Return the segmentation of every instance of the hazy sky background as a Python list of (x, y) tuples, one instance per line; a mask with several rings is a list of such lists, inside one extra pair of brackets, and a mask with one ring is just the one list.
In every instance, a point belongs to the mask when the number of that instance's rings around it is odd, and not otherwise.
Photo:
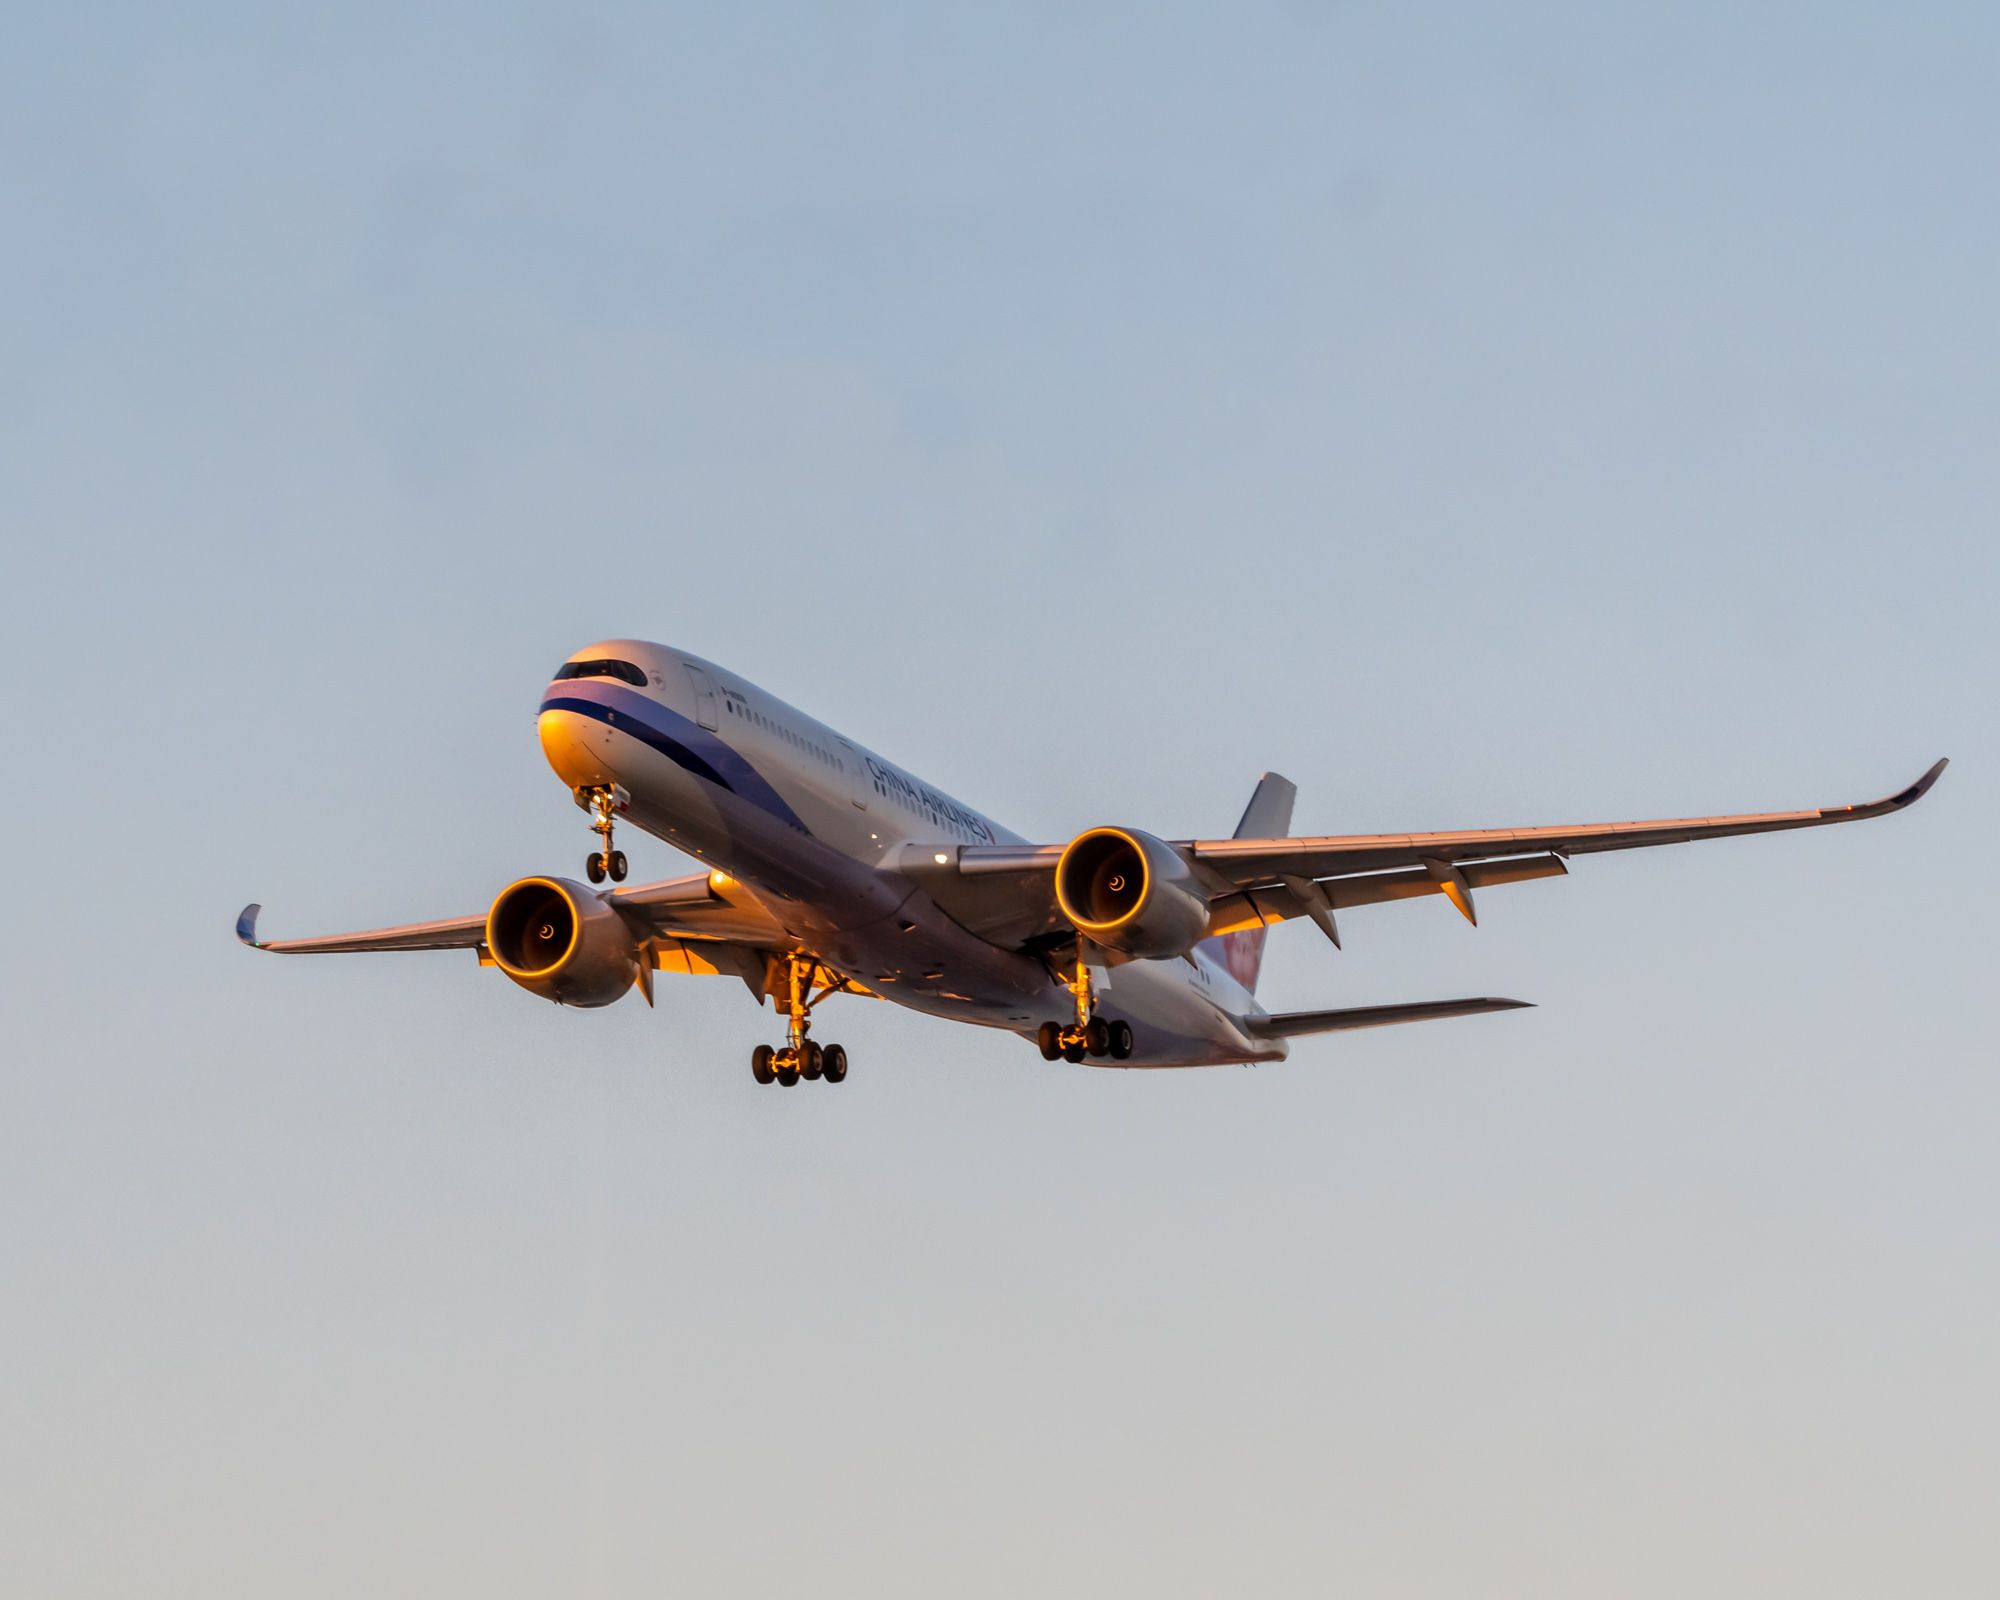
[[(1985, 6), (1292, 5), (1218, 7), (129, 7), (12, 8), (0, 57), (0, 622), (17, 704), (0, 800), (8, 850), (0, 1126), (0, 1588), (17, 1595), (1073, 1594), (1990, 1596), (2000, 1584), (2000, 1103), (1992, 1008), (2000, 391), (2000, 14)], [(1923, 807), (1854, 829), (1580, 861), (1569, 880), (1488, 892), (1476, 932), (1435, 901), (1351, 912), (1344, 955), (1302, 927), (1275, 936), (1263, 991), (1278, 1008), (1509, 993), (1541, 1010), (1312, 1042), (1273, 1068), (1140, 1076), (1047, 1065), (1025, 1044), (853, 1001), (823, 1023), (855, 1056), (846, 1086), (758, 1089), (746, 1056), (776, 1025), (730, 980), (665, 982), (661, 1007), (562, 1012), (456, 955), (278, 961), (236, 947), (230, 921), (254, 897), (274, 937), (476, 910), (518, 873), (578, 868), (590, 837), (533, 740), (537, 691), (569, 650), (630, 633), (708, 654), (1038, 839), (1110, 821), (1176, 834), (1225, 832), (1267, 766), (1298, 781), (1303, 832), (1585, 821), (1866, 800), (1957, 758)], [(637, 875), (688, 865), (628, 830)]]

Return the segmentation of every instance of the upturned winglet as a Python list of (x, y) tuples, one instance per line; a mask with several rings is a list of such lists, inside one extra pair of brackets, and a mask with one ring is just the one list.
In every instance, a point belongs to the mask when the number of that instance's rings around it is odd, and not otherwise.
[(1923, 798), (1937, 782), (1949, 763), (1949, 758), (1939, 758), (1927, 771), (1908, 787), (1881, 803), (1886, 809), (1902, 809)]
[(259, 903), (251, 903), (242, 910), (236, 922), (236, 935), (240, 942), (252, 948), (263, 948), (256, 936), (257, 922), (262, 909)]
[(1840, 821), (1865, 819), (1887, 814), (1904, 809), (1922, 799), (1936, 783), (1949, 763), (1948, 758), (1940, 758), (1915, 781), (1903, 789), (1877, 801), (1829, 808), (1822, 811), (1821, 816), (1829, 820)]

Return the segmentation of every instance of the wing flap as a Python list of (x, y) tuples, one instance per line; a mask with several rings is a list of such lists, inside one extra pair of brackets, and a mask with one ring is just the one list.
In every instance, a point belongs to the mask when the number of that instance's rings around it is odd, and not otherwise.
[(786, 937), (782, 924), (756, 895), (738, 879), (718, 871), (612, 891), (606, 898), (629, 922), (655, 935), (683, 935), (756, 944), (783, 942)]
[[(1315, 880), (1297, 880), (1316, 886), (1332, 911), (1443, 893), (1445, 885), (1423, 866), (1400, 870)], [(1313, 914), (1290, 882), (1225, 896), (1212, 902), (1208, 937)], [(1560, 856), (1548, 855), (1518, 859), (1468, 863), (1460, 871), (1469, 887), (1477, 889), (1564, 875), (1569, 871)]]

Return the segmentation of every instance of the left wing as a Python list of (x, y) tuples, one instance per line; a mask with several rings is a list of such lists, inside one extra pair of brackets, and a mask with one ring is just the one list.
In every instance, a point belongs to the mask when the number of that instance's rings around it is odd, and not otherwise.
[(1404, 866), (1546, 853), (1558, 856), (1695, 841), (1864, 820), (1907, 808), (1931, 790), (1949, 762), (1941, 758), (1911, 785), (1883, 799), (1867, 803), (1784, 812), (1502, 830), (1251, 840), (1194, 840), (1187, 847), (1193, 858), (1239, 888), (1282, 882), (1287, 876), (1316, 878)]
[[(1876, 802), (1783, 812), (1515, 829), (1373, 835), (1189, 840), (1174, 843), (1207, 891), (1211, 913), (1209, 936), (1306, 915), (1330, 930), (1333, 911), (1344, 907), (1442, 893), (1470, 920), (1475, 920), (1473, 889), (1565, 873), (1569, 856), (1866, 820), (1906, 808), (1929, 792), (1948, 763), (1941, 758), (1912, 784)], [(902, 867), (963, 925), (1006, 943), (1061, 935), (1068, 928), (1054, 902), (1053, 876), (1063, 845), (966, 846), (933, 855), (926, 844), (906, 849)]]

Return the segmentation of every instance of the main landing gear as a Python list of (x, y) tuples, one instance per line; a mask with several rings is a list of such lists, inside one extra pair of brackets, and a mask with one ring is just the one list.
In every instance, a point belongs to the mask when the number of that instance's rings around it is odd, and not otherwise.
[(811, 992), (813, 983), (824, 973), (817, 961), (794, 956), (787, 958), (788, 1043), (780, 1048), (760, 1044), (752, 1051), (752, 1074), (761, 1085), (775, 1082), (786, 1087), (795, 1086), (802, 1078), (840, 1084), (848, 1074), (848, 1057), (840, 1044), (819, 1045), (808, 1038), (811, 1011), (824, 999), (849, 987), (847, 980), (825, 972), (826, 984), (816, 995)]
[(1095, 1014), (1096, 1000), (1085, 962), (1079, 957), (1070, 987), (1076, 1003), (1076, 1022), (1066, 1027), (1053, 1021), (1044, 1022), (1037, 1032), (1037, 1043), (1044, 1060), (1063, 1059), (1076, 1065), (1089, 1057), (1129, 1060), (1135, 1047), (1131, 1026), (1121, 1019), (1107, 1020)]
[(602, 847), (588, 856), (586, 862), (587, 875), (593, 884), (603, 882), (607, 877), (614, 882), (624, 882), (628, 869), (624, 852), (613, 848), (613, 829), (620, 798), (614, 790), (603, 786), (578, 791), (578, 802), (592, 812), (591, 830), (601, 835)]

